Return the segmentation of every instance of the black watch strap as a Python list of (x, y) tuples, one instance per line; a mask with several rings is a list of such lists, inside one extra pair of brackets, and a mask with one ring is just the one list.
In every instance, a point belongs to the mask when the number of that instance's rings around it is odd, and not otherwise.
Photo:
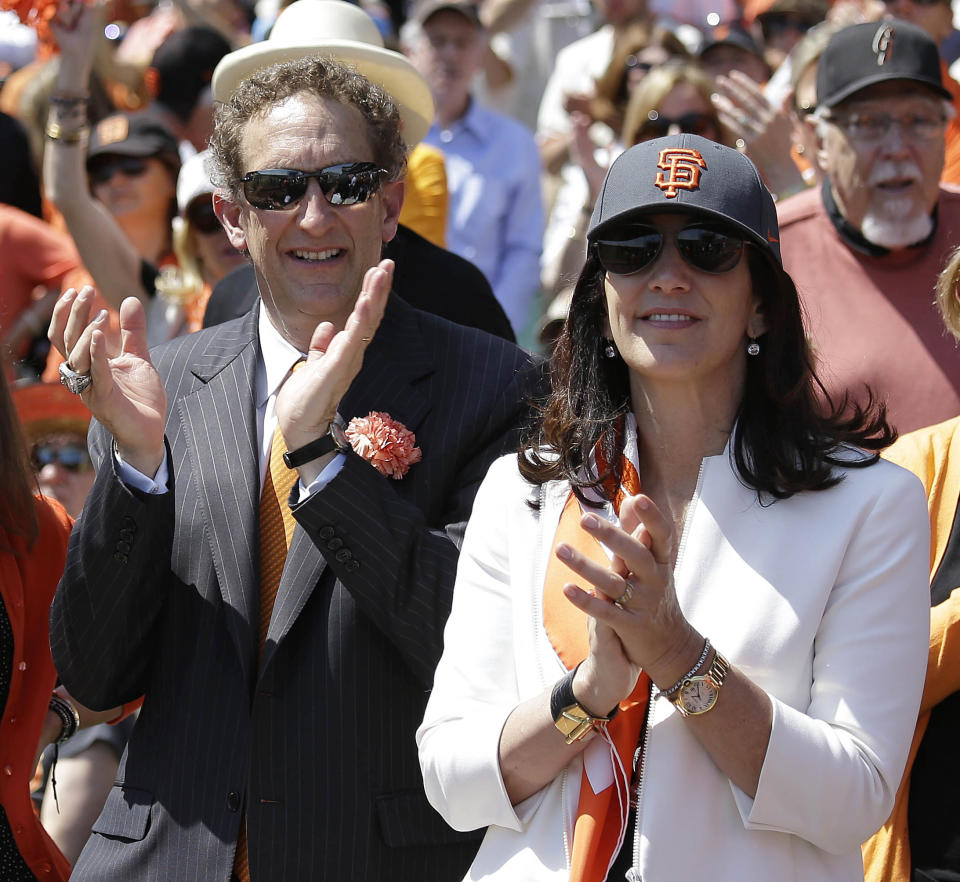
[[(551, 695), (550, 706), (551, 716), (555, 723), (559, 720), (563, 711), (573, 705), (580, 706), (573, 690), (573, 683), (579, 664), (554, 685)], [(619, 703), (605, 717), (595, 717), (595, 719), (604, 719), (608, 721), (614, 717), (619, 709)]]
[(293, 451), (289, 451), (283, 454), (283, 460), (288, 469), (295, 469), (311, 461), (319, 458), (339, 448), (332, 435), (328, 433), (313, 441)]

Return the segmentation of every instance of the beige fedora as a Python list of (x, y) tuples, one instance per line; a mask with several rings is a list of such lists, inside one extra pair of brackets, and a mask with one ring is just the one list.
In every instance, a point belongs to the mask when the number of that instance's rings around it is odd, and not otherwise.
[(403, 123), (404, 140), (411, 148), (425, 136), (433, 120), (434, 102), (426, 81), (403, 55), (384, 48), (381, 35), (373, 19), (359, 7), (342, 0), (296, 0), (280, 13), (267, 40), (246, 46), (223, 57), (215, 69), (212, 80), (213, 98), (221, 102), (228, 101), (242, 81), (262, 69), (279, 62), (294, 60), (313, 55), (327, 55), (351, 65), (370, 80), (384, 89), (397, 103)]

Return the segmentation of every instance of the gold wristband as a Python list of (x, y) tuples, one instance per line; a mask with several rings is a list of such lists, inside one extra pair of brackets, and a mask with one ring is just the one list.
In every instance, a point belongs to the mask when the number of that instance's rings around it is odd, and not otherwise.
[(84, 125), (78, 128), (70, 130), (65, 130), (61, 124), (54, 122), (49, 122), (45, 130), (45, 135), (47, 140), (61, 143), (67, 145), (82, 145), (86, 146), (89, 140), (90, 129), (88, 125)]

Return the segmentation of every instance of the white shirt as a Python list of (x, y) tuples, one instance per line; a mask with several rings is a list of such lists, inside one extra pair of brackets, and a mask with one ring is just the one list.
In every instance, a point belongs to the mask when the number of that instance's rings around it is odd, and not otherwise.
[[(254, 381), (259, 462), (259, 482), (262, 487), (270, 455), (273, 435), (277, 427), (276, 400), (280, 389), (292, 370), (294, 363), (307, 356), (291, 344), (281, 335), (270, 320), (266, 308), (262, 307), (259, 312), (258, 331), (260, 347)], [(168, 492), (169, 467), (166, 455), (155, 476), (151, 479), (122, 460), (114, 451), (118, 475), (124, 483), (145, 493), (159, 494)], [(308, 488), (299, 483), (300, 502), (321, 490), (340, 472), (346, 457), (339, 453), (321, 472)]]

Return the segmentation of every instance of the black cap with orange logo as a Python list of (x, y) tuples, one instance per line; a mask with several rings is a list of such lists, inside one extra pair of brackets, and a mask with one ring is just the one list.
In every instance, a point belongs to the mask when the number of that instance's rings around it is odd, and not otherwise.
[(707, 216), (730, 225), (771, 256), (782, 266), (777, 215), (774, 201), (752, 162), (738, 151), (696, 135), (683, 133), (643, 142), (632, 147), (619, 156), (609, 170), (592, 215), (587, 235), (590, 242), (604, 235), (615, 225), (649, 214), (678, 213)]

